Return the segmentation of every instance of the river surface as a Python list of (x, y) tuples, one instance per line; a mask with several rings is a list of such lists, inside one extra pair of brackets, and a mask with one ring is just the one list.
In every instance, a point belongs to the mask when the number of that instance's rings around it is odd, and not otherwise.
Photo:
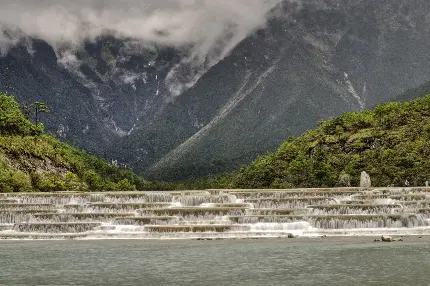
[(430, 238), (405, 237), (403, 242), (383, 243), (374, 241), (369, 237), (350, 237), (348, 238), (322, 238), (202, 241), (190, 240), (86, 240), (46, 241), (0, 241), (0, 285), (203, 285), (207, 286), (212, 285), (430, 285)]

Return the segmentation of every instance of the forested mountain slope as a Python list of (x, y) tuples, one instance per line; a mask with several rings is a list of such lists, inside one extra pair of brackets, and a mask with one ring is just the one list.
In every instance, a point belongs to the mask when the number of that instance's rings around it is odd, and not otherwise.
[(150, 184), (127, 170), (121, 169), (104, 161), (82, 152), (44, 133), (42, 124), (34, 124), (24, 117), (17, 104), (12, 97), (0, 93), (0, 192), (50, 191), (115, 191), (120, 190), (124, 191), (148, 188)]
[(339, 117), (329, 120), (320, 122), (317, 129), (309, 131), (297, 138), (289, 138), (277, 151), (258, 158), (251, 164), (242, 168), (236, 175), (233, 181), (233, 186), (241, 188), (269, 188), (314, 187), (353, 186), (359, 186), (360, 172), (365, 171), (369, 173), (372, 180), (372, 184), (376, 186), (403, 186), (406, 179), (416, 186), (421, 186), (430, 179), (430, 95), (410, 102), (392, 102), (378, 106), (372, 111), (346, 113)]

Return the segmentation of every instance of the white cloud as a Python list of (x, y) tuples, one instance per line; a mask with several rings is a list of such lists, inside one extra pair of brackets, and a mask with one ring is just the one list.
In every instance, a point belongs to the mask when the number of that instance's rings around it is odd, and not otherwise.
[[(20, 30), (24, 34), (42, 39), (54, 46), (61, 44), (78, 47), (84, 40), (90, 40), (107, 33), (120, 37), (132, 38), (143, 44), (157, 44), (181, 48), (185, 46), (191, 47), (187, 62), (193, 62), (192, 66), (200, 66), (205, 62), (210, 65), (217, 62), (223, 57), (240, 41), (256, 29), (265, 24), (267, 12), (281, 0), (121, 0), (19, 0), (1, 0), (0, 21), (0, 29), (12, 31), (12, 39), (0, 35), (0, 49), (4, 50), (23, 34), (15, 32)], [(70, 56), (67, 61), (74, 61)]]
[(62, 53), (60, 59), (59, 57), (59, 62), (63, 65), (67, 67), (70, 67), (75, 68), (79, 66), (79, 62), (77, 58), (71, 51), (67, 50), (63, 52)]
[(229, 27), (234, 33), (234, 38), (243, 38), (251, 31), (265, 23), (265, 13), (280, 0), (126, 0), (122, 1), (112, 0), (37, 0), (2, 0), (0, 14), (0, 25), (4, 28), (19, 28), (26, 34), (43, 39), (52, 44), (63, 42), (80, 43), (83, 39), (93, 38), (107, 32), (126, 37), (173, 46), (181, 46), (187, 44), (196, 44), (203, 53), (212, 47), (218, 39), (223, 37)]

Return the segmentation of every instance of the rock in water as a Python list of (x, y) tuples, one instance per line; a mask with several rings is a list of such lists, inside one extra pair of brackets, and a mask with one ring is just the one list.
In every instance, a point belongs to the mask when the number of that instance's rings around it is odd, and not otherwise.
[(364, 170), (361, 174), (360, 183), (360, 187), (365, 188), (370, 188), (371, 186), (371, 182), (370, 177)]
[(381, 239), (382, 242), (391, 242), (396, 241), (390, 236), (382, 236)]

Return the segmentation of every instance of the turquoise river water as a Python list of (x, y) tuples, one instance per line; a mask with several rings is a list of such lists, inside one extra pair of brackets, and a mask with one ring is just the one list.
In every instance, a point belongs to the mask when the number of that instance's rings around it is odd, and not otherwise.
[(29, 241), (12, 240), (0, 241), (0, 285), (203, 285), (207, 286), (212, 285), (430, 285), (430, 245), (428, 237), (412, 237), (405, 237), (403, 242), (384, 243), (375, 241), (370, 237), (319, 238), (239, 240), (108, 240), (71, 240)]

